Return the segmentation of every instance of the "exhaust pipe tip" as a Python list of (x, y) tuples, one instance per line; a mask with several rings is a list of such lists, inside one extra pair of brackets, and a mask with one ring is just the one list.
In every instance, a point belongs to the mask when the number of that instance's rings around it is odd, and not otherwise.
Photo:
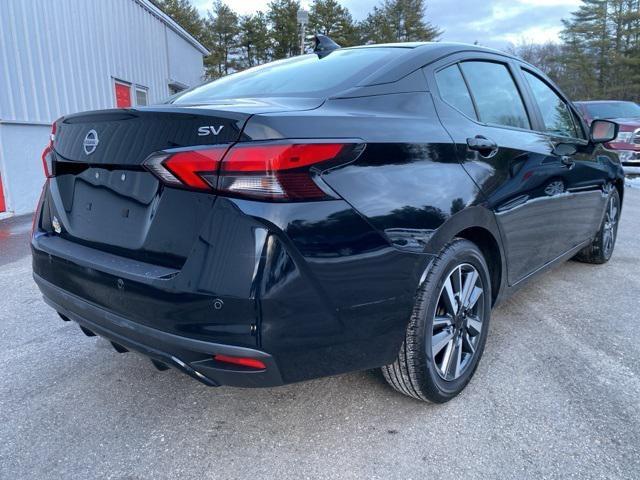
[(63, 321), (68, 322), (71, 320), (66, 316), (59, 312), (57, 312), (59, 316)]
[(96, 336), (96, 334), (90, 330), (85, 327), (81, 325), (80, 324), (80, 328), (83, 333), (88, 337), (92, 337)]
[(129, 351), (128, 349), (123, 346), (112, 341), (110, 342), (114, 349), (119, 353), (125, 353)]

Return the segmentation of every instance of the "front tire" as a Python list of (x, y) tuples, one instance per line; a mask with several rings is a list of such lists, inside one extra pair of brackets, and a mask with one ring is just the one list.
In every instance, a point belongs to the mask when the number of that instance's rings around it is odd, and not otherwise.
[(603, 264), (609, 261), (614, 251), (617, 234), (621, 208), (620, 207), (620, 199), (618, 191), (614, 188), (608, 198), (604, 217), (600, 228), (591, 244), (579, 252), (574, 258), (578, 261), (585, 263), (598, 264)]
[(476, 245), (465, 239), (456, 239), (445, 247), (434, 261), (425, 280), (419, 287), (414, 308), (400, 352), (393, 363), (381, 369), (387, 382), (397, 391), (420, 400), (442, 403), (452, 399), (463, 390), (473, 375), (484, 350), (490, 320), (491, 306), (491, 282), (488, 268), (482, 253)]

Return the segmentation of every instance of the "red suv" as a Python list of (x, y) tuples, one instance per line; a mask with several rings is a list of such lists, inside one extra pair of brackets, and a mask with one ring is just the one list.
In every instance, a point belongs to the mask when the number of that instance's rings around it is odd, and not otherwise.
[(640, 106), (634, 102), (624, 101), (610, 101), (591, 101), (573, 102), (584, 117), (588, 124), (597, 119), (607, 119), (615, 121), (620, 126), (619, 133), (616, 139), (605, 146), (618, 152), (621, 163), (625, 166), (630, 167), (640, 167)]

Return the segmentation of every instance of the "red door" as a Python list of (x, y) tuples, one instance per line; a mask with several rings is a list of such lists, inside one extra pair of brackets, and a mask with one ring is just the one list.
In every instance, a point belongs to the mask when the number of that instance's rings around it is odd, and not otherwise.
[(4, 198), (3, 187), (2, 181), (2, 177), (0, 174), (0, 212), (4, 212), (6, 210), (6, 206)]
[(119, 108), (126, 108), (131, 107), (131, 89), (130, 85), (125, 84), (116, 82), (115, 85), (116, 107)]

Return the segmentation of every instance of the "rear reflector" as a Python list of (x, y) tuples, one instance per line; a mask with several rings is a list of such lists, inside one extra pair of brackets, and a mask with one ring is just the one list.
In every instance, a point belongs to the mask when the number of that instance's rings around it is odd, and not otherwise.
[(214, 360), (225, 363), (263, 370), (266, 369), (266, 365), (261, 361), (253, 358), (241, 357), (230, 356), (224, 355), (214, 355)]
[(164, 183), (173, 186), (221, 193), (233, 196), (275, 201), (307, 201), (337, 198), (325, 185), (322, 189), (320, 185), (314, 178), (315, 174), (311, 169), (316, 165), (342, 158), (349, 161), (356, 157), (343, 153), (354, 152), (356, 144), (332, 143), (298, 144), (244, 144), (240, 143), (230, 147), (226, 146), (175, 152), (161, 152), (150, 157), (144, 162), (144, 166)]
[(47, 145), (43, 151), (41, 156), (43, 167), (44, 173), (46, 178), (50, 178), (53, 177), (53, 156), (52, 152), (53, 150), (51, 146)]
[(42, 160), (44, 173), (46, 178), (52, 178), (55, 174), (54, 168), (53, 153), (53, 147), (55, 138), (56, 130), (56, 121), (52, 125), (52, 129), (50, 135), (50, 141), (43, 151), (41, 157)]

